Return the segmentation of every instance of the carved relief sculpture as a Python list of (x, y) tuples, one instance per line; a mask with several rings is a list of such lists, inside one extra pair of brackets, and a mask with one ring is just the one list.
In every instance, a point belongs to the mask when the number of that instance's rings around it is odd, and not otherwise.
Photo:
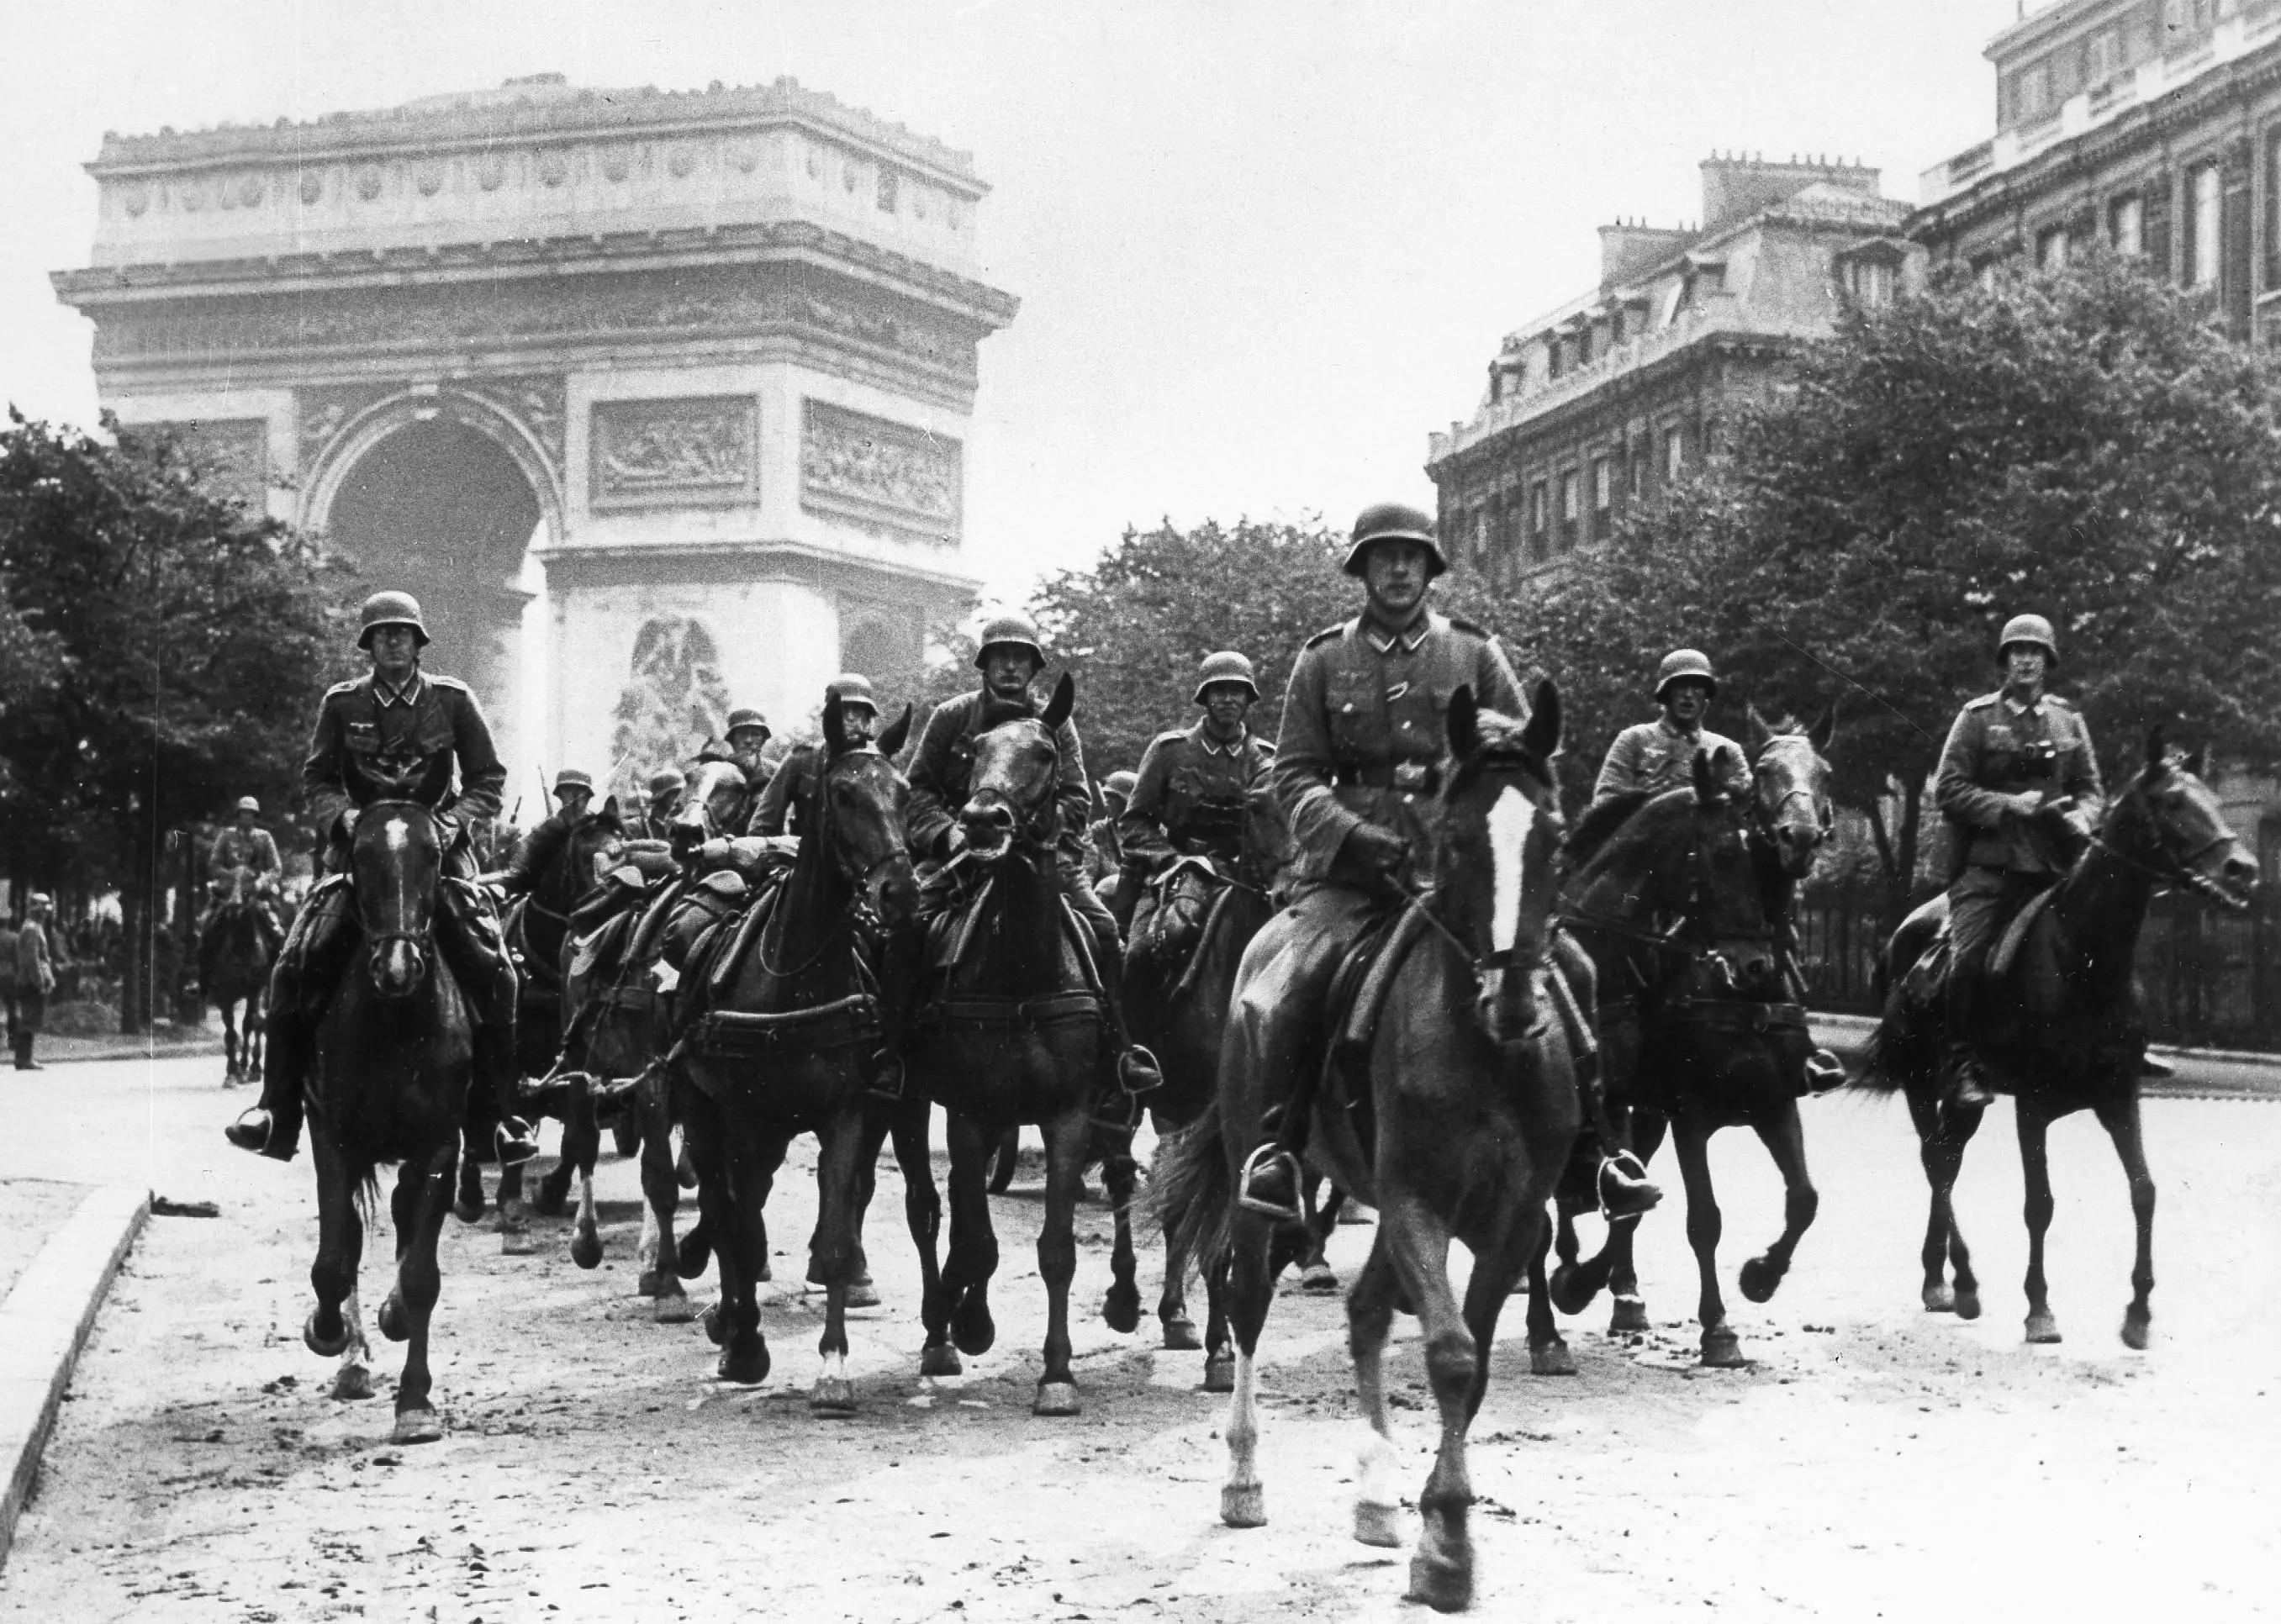
[(593, 406), (589, 443), (592, 500), (597, 507), (699, 502), (747, 503), (757, 499), (757, 400), (749, 396), (597, 402)]
[(941, 543), (954, 542), (959, 534), (962, 496), (962, 447), (960, 442), (810, 398), (805, 402), (801, 453), (802, 507), (853, 520), (865, 527)]

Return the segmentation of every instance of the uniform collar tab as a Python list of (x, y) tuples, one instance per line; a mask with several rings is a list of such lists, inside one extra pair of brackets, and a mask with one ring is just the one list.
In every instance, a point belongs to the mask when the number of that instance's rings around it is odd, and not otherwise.
[(393, 686), (375, 670), (372, 681), (373, 692), (382, 708), (401, 703), (410, 707), (415, 705), (423, 690), (423, 673), (415, 666), (410, 678), (400, 686)]

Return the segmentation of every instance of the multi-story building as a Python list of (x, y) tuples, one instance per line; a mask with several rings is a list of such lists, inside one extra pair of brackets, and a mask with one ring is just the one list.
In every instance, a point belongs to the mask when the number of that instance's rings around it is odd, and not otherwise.
[(1489, 366), (1487, 391), (1473, 418), (1433, 435), (1427, 471), (1437, 484), (1442, 536), (1454, 566), (1506, 580), (1552, 566), (1573, 549), (1605, 538), (1626, 504), (1654, 492), (1717, 440), (1723, 415), (1765, 388), (1775, 367), (1798, 344), (1829, 335), (1844, 300), (1890, 298), (1910, 263), (1910, 247), (1898, 233), (1907, 206), (1881, 196), (1878, 170), (1852, 165), (1716, 157), (1701, 165), (1703, 206), (1700, 226), (1665, 229), (1628, 221), (1601, 228), (1602, 274), (1598, 287), (1508, 334)]
[(2099, 240), (2122, 254), (2144, 256), (2178, 285), (2208, 290), (2231, 333), (2243, 341), (2268, 342), (2278, 330), (2271, 317), (2281, 305), (2281, 0), (2059, 0), (2002, 31), (1986, 49), (1998, 79), (1995, 135), (1923, 173), (1918, 209), (1906, 228), (1937, 259), (1961, 259), (1981, 268), (2025, 258), (2049, 268)]

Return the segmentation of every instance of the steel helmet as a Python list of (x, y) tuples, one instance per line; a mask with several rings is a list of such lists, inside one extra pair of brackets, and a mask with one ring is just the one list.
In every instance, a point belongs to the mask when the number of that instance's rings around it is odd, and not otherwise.
[(1427, 550), (1429, 579), (1446, 571), (1448, 566), (1438, 543), (1433, 522), (1419, 510), (1397, 503), (1384, 503), (1365, 508), (1355, 522), (1350, 548), (1343, 566), (1346, 574), (1360, 576), (1365, 573), (1364, 559), (1367, 548), (1375, 542), (1401, 540), (1417, 543)]
[(1999, 638), (1998, 658), (2000, 664), (2006, 658), (2012, 645), (2022, 644), (2039, 647), (2045, 653), (2048, 663), (2055, 666), (2060, 661), (2053, 628), (2046, 618), (2031, 613), (2013, 616), (2003, 627)]
[(409, 625), (415, 632), (417, 644), (423, 646), (431, 640), (422, 621), (421, 607), (416, 599), (406, 592), (389, 590), (374, 593), (361, 605), (359, 646), (369, 650), (373, 632), (378, 628), (390, 625)]
[(762, 713), (755, 708), (739, 706), (729, 713), (723, 734), (731, 736), (741, 728), (758, 728), (765, 738), (773, 736)]
[(878, 714), (878, 707), (871, 683), (868, 677), (857, 673), (844, 673), (832, 679), (827, 686), (827, 699), (835, 698), (840, 700), (843, 708), (860, 705)]
[(1001, 646), (1015, 646), (1028, 648), (1042, 669), (1046, 660), (1037, 626), (1030, 617), (1018, 612), (1009, 612), (992, 617), (983, 627), (975, 662), (978, 669), (981, 668), (993, 648)]
[(1113, 795), (1120, 797), (1129, 803), (1138, 782), (1137, 775), (1134, 771), (1120, 769), (1109, 775), (1102, 785), (1103, 796)]
[(653, 773), (647, 780), (647, 793), (653, 799), (670, 792), (681, 792), (687, 783), (684, 776), (678, 769), (669, 767)]
[(583, 790), (591, 794), (594, 786), (591, 775), (582, 769), (565, 768), (557, 772), (553, 787), (557, 793), (570, 789)]
[(257, 798), (249, 795), (240, 797), (236, 805), (236, 810), (242, 812), (249, 812), (259, 814), (260, 809)]
[(1203, 704), (1205, 691), (1211, 685), (1223, 683), (1238, 684), (1244, 687), (1255, 701), (1259, 698), (1252, 661), (1241, 652), (1221, 651), (1208, 654), (1200, 664), (1194, 703)]
[(1666, 690), (1674, 681), (1698, 680), (1707, 684), (1714, 698), (1718, 690), (1718, 682), (1708, 657), (1697, 650), (1682, 648), (1667, 654), (1658, 667), (1654, 695), (1660, 704)]

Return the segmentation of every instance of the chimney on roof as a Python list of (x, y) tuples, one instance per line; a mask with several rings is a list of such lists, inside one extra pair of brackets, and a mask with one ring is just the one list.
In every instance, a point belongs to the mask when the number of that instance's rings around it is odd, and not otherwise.
[(1604, 292), (1684, 250), (1700, 234), (1682, 228), (1654, 228), (1639, 221), (1621, 221), (1598, 228), (1601, 244), (1601, 286)]
[(1832, 161), (1793, 161), (1788, 164), (1768, 164), (1755, 159), (1746, 161), (1715, 155), (1700, 165), (1703, 205), (1702, 230), (1705, 235), (1775, 205), (1815, 184), (1830, 184), (1870, 198), (1881, 196), (1881, 170)]

